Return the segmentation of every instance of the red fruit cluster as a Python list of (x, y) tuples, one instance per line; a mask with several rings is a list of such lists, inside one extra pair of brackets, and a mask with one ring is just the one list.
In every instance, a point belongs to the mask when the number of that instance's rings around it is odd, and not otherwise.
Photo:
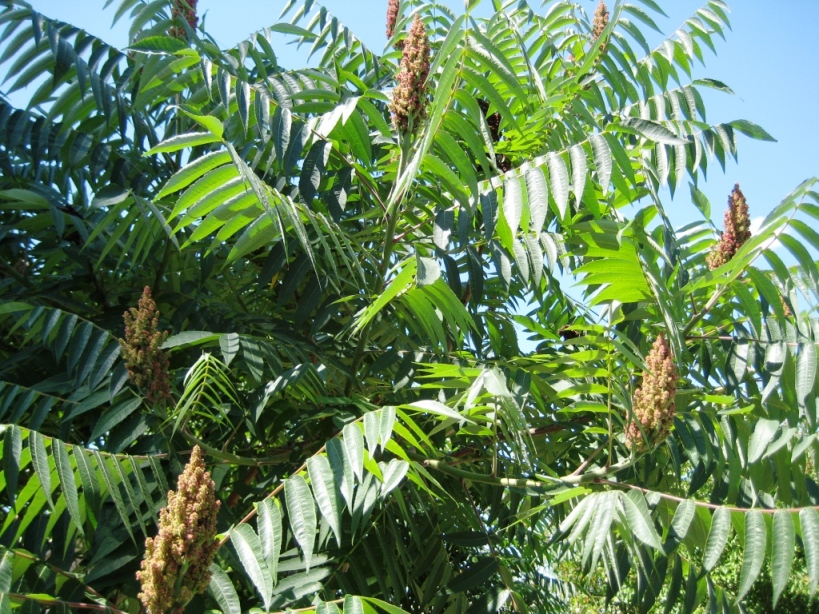
[(394, 36), (395, 32), (395, 28), (399, 12), (399, 0), (389, 0), (388, 5), (386, 21), (386, 35), (388, 40)]
[[(595, 41), (599, 39), (609, 22), (609, 12), (603, 0), (600, 1), (595, 11), (592, 26), (592, 34)], [(604, 41), (600, 47), (601, 52), (605, 50), (606, 42)]]
[[(181, 17), (187, 22), (191, 29), (195, 29), (198, 24), (198, 18), (196, 10), (197, 0), (172, 0), (172, 19), (176, 22)], [(181, 38), (187, 38), (187, 33), (185, 28), (180, 25), (175, 25), (170, 28), (169, 33), (170, 36)]]
[(643, 451), (662, 442), (669, 434), (675, 411), (675, 399), (677, 387), (677, 372), (673, 355), (662, 333), (655, 341), (646, 359), (647, 372), (643, 376), (642, 385), (633, 393), (632, 404), (633, 419), (626, 426), (626, 442), (627, 446), (638, 451)]
[(148, 401), (153, 403), (168, 400), (170, 396), (170, 386), (169, 363), (167, 356), (161, 349), (162, 344), (168, 335), (167, 331), (163, 332), (158, 331), (159, 312), (151, 296), (151, 289), (146, 285), (136, 309), (132, 308), (124, 313), (125, 329), (125, 339), (120, 341), (123, 358), (127, 368), (130, 381), (143, 391)]
[(219, 545), (215, 539), (217, 515), (221, 504), (215, 497), (215, 485), (203, 461), (200, 448), (195, 446), (189, 461), (178, 480), (177, 491), (168, 491), (168, 506), (160, 511), (159, 530), (157, 537), (146, 539), (146, 552), (136, 577), (142, 586), (139, 597), (148, 614), (181, 614), (190, 600), (207, 589), (211, 575), (209, 569)]
[(390, 108), (394, 127), (403, 133), (416, 133), (426, 116), (427, 88), (426, 83), (430, 67), (430, 48), (427, 37), (426, 28), (422, 20), (416, 15), (404, 43), (397, 81), (390, 104)]
[(735, 184), (728, 201), (728, 208), (724, 217), (724, 229), (719, 242), (714, 247), (707, 258), (708, 269), (713, 270), (729, 262), (739, 249), (751, 236), (749, 210), (746, 200), (738, 184)]

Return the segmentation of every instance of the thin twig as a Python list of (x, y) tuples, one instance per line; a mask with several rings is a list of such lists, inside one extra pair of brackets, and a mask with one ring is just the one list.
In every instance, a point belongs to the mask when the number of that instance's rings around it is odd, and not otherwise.
[(591, 462), (606, 446), (606, 442), (602, 444), (586, 458), (576, 470), (569, 475), (576, 476), (581, 474), (588, 466)]

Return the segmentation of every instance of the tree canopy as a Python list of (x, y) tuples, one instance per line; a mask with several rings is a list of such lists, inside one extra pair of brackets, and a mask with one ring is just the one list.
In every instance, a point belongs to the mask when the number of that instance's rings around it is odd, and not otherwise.
[[(655, 24), (663, 3), (653, 0), (599, 2), (595, 10), (574, 1), (493, 0), (490, 11), (469, 0), (460, 15), (435, 1), (391, 0), (383, 5), (389, 45), (374, 51), (314, 0), (288, 0), (279, 23), (257, 31), (232, 49), (221, 49), (199, 24), (195, 0), (120, 0), (114, 18), (130, 20), (130, 47), (120, 50), (73, 25), (45, 16), (23, 0), (1, 0), (0, 56), (7, 90), (29, 97), (24, 109), (0, 97), (0, 494), (0, 612), (142, 612), (561, 612), (570, 611), (740, 612), (779, 606), (805, 613), (819, 583), (819, 487), (817, 473), (817, 338), (819, 178), (793, 188), (751, 235), (745, 194), (737, 184), (724, 208), (712, 205), (697, 186), (707, 171), (719, 172), (744, 138), (773, 139), (748, 119), (709, 124), (702, 92), (732, 90), (719, 80), (692, 77), (730, 25), (727, 5), (711, 0), (668, 36)], [(669, 192), (697, 213), (697, 222), (675, 228), (662, 201)], [(310, 49), (305, 68), (281, 66), (276, 51), (284, 40)]]

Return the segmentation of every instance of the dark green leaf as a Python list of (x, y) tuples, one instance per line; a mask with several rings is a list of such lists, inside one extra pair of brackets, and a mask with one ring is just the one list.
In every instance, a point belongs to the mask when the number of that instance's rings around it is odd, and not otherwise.
[(496, 559), (491, 557), (483, 557), (473, 564), (467, 569), (450, 581), (447, 588), (453, 592), (458, 593), (474, 589), (483, 585), (498, 571), (498, 565)]

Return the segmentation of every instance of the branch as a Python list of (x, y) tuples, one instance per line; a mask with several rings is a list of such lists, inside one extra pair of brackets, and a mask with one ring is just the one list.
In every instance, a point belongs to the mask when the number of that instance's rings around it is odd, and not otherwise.
[(244, 457), (225, 452), (207, 444), (193, 435), (186, 429), (182, 429), (181, 432), (185, 439), (192, 444), (197, 445), (208, 455), (221, 460), (227, 461), (233, 464), (247, 466), (256, 466), (286, 463), (290, 459), (291, 451), (283, 452), (274, 456), (258, 458)]
[[(276, 497), (284, 488), (285, 481), (283, 480), (274, 490), (263, 499), (264, 500)], [(235, 525), (244, 524), (250, 521), (257, 513), (257, 508), (255, 507), (250, 512)], [(228, 532), (219, 542), (217, 549), (222, 547), (230, 538), (230, 532)], [(306, 460), (302, 465), (291, 474), (291, 476), (300, 473), (306, 469)], [(326, 444), (316, 452), (311, 456), (317, 456), (325, 450)]]
[(635, 490), (647, 494), (654, 494), (661, 498), (679, 503), (690, 501), (696, 506), (715, 510), (719, 508), (724, 508), (732, 512), (748, 513), (752, 510), (768, 514), (774, 514), (778, 512), (797, 513), (804, 509), (811, 509), (819, 511), (819, 506), (808, 506), (792, 508), (746, 508), (714, 504), (692, 499), (688, 499), (652, 490), (634, 485), (603, 479), (596, 479), (592, 481), (597, 484), (602, 484), (614, 487)]
[(110, 606), (93, 603), (72, 602), (64, 601), (42, 595), (40, 596), (18, 594), (16, 593), (5, 593), (11, 600), (22, 601), (31, 601), (48, 606), (63, 605), (72, 609), (81, 609), (101, 611), (117, 614), (129, 614), (126, 612)]
[(536, 480), (525, 478), (503, 478), (456, 468), (450, 464), (440, 460), (424, 458), (410, 453), (409, 457), (420, 462), (424, 467), (433, 469), (460, 479), (507, 488), (523, 488), (550, 491), (562, 486), (596, 482), (599, 478), (616, 473), (632, 466), (633, 462), (630, 458), (610, 466), (592, 470), (580, 475), (571, 475), (560, 478), (537, 474)]
[(37, 564), (42, 565), (47, 567), (56, 573), (72, 579), (83, 585), (86, 591), (103, 600), (108, 601), (103, 595), (90, 586), (86, 584), (75, 574), (60, 568), (29, 553), (28, 552), (16, 549), (9, 549), (8, 552), (11, 552), (15, 558), (19, 557), (19, 558), (31, 561)]

